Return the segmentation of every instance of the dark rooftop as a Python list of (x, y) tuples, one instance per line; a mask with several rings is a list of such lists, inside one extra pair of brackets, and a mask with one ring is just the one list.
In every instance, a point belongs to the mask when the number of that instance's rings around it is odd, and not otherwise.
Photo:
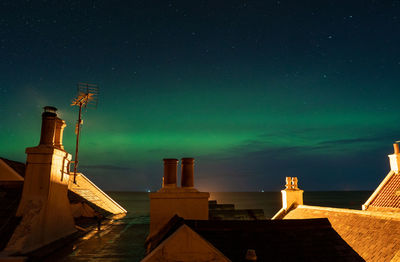
[(1, 161), (2, 160), (9, 166), (13, 169), (20, 175), (23, 177), (25, 177), (25, 163), (14, 161), (4, 158), (0, 157)]
[(336, 231), (358, 254), (368, 261), (399, 261), (399, 255), (398, 255), (400, 243), (400, 217), (399, 213), (352, 210), (350, 209), (330, 208), (307, 206), (299, 206), (287, 214), (283, 219), (300, 219), (323, 218), (327, 218), (330, 222)]
[(247, 250), (254, 249), (259, 261), (364, 261), (339, 235), (332, 227), (328, 219), (273, 220), (253, 221), (227, 221), (221, 220), (217, 221), (203, 220), (185, 220), (175, 216), (159, 233), (148, 240), (147, 244), (151, 245), (150, 250), (153, 249), (174, 232), (182, 225), (186, 224), (220, 251), (227, 257), (233, 261), (243, 261)]

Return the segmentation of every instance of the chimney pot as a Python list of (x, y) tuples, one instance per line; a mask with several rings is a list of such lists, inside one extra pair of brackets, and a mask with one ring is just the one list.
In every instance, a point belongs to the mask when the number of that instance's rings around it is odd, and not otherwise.
[(257, 261), (257, 257), (256, 253), (254, 249), (248, 249), (246, 253), (245, 260), (248, 261)]
[(184, 187), (194, 187), (194, 158), (182, 158), (181, 161), (181, 186)]
[(64, 147), (62, 143), (63, 137), (63, 133), (64, 129), (66, 126), (65, 121), (57, 117), (56, 119), (55, 128), (54, 145), (56, 147), (62, 150), (64, 150)]
[(54, 145), (54, 141), (55, 129), (56, 121), (57, 113), (56, 115), (57, 108), (50, 106), (46, 106), (45, 108), (44, 106), (44, 111), (42, 114), (42, 119), (41, 136), (39, 145), (55, 146)]
[(394, 150), (394, 154), (399, 154), (399, 145), (396, 143), (393, 144)]
[(44, 114), (51, 116), (57, 116), (57, 108), (52, 106), (46, 106), (42, 108), (44, 109), (43, 115)]
[(164, 172), (163, 183), (163, 187), (176, 187), (177, 179), (177, 173), (178, 159), (163, 159), (164, 163)]

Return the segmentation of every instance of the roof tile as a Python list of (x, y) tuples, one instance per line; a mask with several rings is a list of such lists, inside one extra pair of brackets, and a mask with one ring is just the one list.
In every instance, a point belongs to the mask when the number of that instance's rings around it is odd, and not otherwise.
[[(394, 174), (384, 186), (380, 191), (373, 201), (371, 202), (370, 206), (374, 207), (389, 208), (400, 208), (400, 178), (400, 174)], [(395, 193), (398, 192), (399, 190), (399, 193)]]
[(389, 261), (393, 258), (399, 250), (400, 242), (400, 219), (393, 213), (393, 218), (387, 217), (390, 215), (385, 216), (378, 212), (351, 210), (328, 208), (308, 206), (300, 206), (287, 214), (284, 219), (299, 219), (322, 218), (328, 218), (332, 226), (345, 241), (360, 255), (367, 261)]

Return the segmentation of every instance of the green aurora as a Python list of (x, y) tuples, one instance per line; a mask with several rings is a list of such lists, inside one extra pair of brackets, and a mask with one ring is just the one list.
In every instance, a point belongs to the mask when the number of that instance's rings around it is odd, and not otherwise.
[(395, 0), (390, 4), (355, 1), (351, 4), (311, 1), (308, 8), (294, 1), (259, 4), (243, 1), (234, 1), (225, 6), (197, 7), (183, 1), (139, 3), (118, 2), (121, 8), (111, 8), (108, 1), (99, 1), (95, 7), (78, 1), (58, 7), (54, 5), (13, 3), (9, 1), (5, 6), (0, 27), (3, 31), (0, 88), (0, 156), (25, 162), (24, 148), (38, 145), (42, 106), (55, 105), (68, 124), (64, 134), (64, 146), (69, 153), (74, 152), (77, 109), (69, 106), (76, 93), (75, 86), (78, 81), (96, 82), (101, 87), (98, 108), (91, 107), (84, 111), (80, 152), (81, 170), (106, 190), (157, 190), (161, 183), (163, 158), (196, 157), (196, 184), (200, 189), (214, 191), (240, 191), (279, 190), (284, 186), (284, 176), (298, 176), (301, 188), (313, 190), (371, 190), (386, 174), (389, 168), (387, 155), (392, 152), (391, 144), (400, 138), (398, 105), (400, 74), (400, 20), (397, 16), (400, 7)]

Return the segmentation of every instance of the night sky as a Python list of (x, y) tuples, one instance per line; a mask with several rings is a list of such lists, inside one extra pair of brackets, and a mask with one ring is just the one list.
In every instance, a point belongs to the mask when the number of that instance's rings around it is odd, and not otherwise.
[(1, 0), (0, 9), (0, 156), (25, 162), (25, 148), (39, 143), (42, 106), (55, 105), (67, 123), (64, 138), (66, 151), (74, 153), (74, 132), (78, 109), (69, 106), (76, 94), (76, 83), (81, 82), (97, 83), (100, 88), (99, 107), (84, 109), (80, 153), (80, 170), (105, 190), (158, 190), (161, 185), (163, 158), (196, 157), (195, 184), (200, 190), (217, 191), (244, 191), (279, 190), (283, 188), (285, 176), (298, 176), (300, 188), (307, 190), (373, 190), (389, 171), (388, 154), (393, 152), (392, 143), (400, 138), (400, 113), (398, 107), (400, 92), (400, 1), (320, 1), (236, 1), (149, 1), (88, 0), (40, 1)]

